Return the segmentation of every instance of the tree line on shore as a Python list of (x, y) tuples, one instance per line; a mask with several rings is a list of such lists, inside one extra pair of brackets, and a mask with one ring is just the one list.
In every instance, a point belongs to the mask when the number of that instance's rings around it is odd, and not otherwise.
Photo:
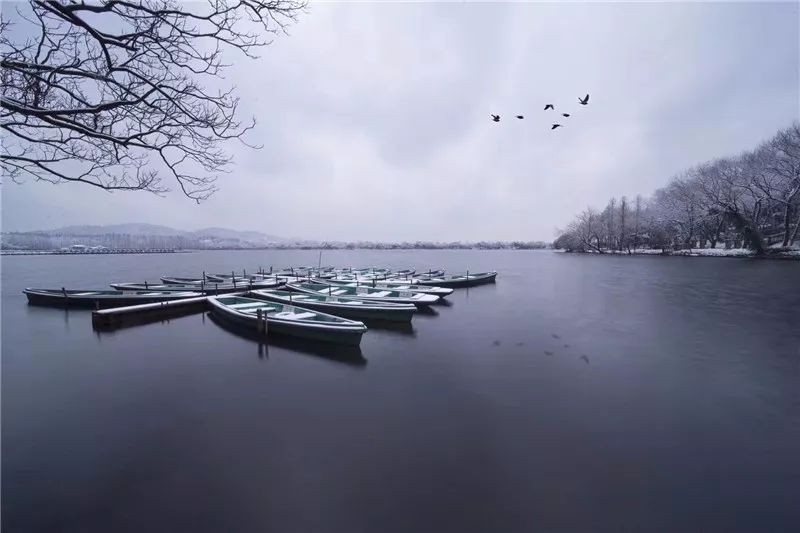
[(602, 211), (589, 207), (575, 217), (554, 242), (554, 247), (571, 251), (603, 253), (613, 251), (632, 253), (641, 248), (658, 249), (664, 251), (723, 246), (727, 248), (749, 248), (755, 255), (763, 255), (775, 249), (787, 248), (800, 239), (800, 123), (795, 122), (754, 149), (735, 156), (717, 159), (697, 165), (673, 177), (667, 185), (657, 190), (647, 199), (638, 194), (632, 202), (624, 196), (617, 200), (613, 197)]
[(197, 237), (182, 235), (163, 235), (119, 233), (81, 234), (41, 232), (9, 232), (0, 234), (0, 248), (7, 250), (51, 251), (78, 245), (116, 249), (175, 249), (180, 250), (197, 249), (372, 249), (381, 250), (404, 249), (515, 249), (522, 250), (547, 248), (550, 244), (539, 241), (512, 241), (442, 242), (421, 241), (409, 242), (381, 242), (369, 241), (347, 242), (326, 242), (310, 241), (263, 243), (234, 238), (226, 238)]

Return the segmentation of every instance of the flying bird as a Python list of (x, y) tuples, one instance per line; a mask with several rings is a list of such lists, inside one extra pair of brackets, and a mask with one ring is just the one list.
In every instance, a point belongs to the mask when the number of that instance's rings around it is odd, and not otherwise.
[(562, 113), (562, 116), (565, 117), (570, 117), (570, 114), (568, 113)]
[(553, 130), (557, 128), (563, 126), (560, 124), (553, 124), (551, 128), (551, 130)]
[(553, 104), (546, 104), (544, 108), (544, 110), (553, 109), (555, 109), (554, 108)]
[(578, 98), (580, 104), (583, 105), (588, 105), (589, 97), (589, 95), (588, 92), (584, 99)]
[(495, 122), (499, 122), (500, 120), (500, 115), (496, 115), (492, 114), (491, 116), (493, 121)]
[(516, 118), (519, 119), (524, 119), (524, 116), (522, 115), (516, 115)]
[(580, 358), (582, 360), (587, 364), (589, 364), (589, 358), (584, 354), (582, 354)]

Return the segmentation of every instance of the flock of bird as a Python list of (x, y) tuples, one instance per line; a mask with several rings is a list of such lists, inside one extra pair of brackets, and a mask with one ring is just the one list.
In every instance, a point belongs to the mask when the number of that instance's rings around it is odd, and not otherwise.
[[(589, 94), (585, 94), (587, 95), (583, 98), (578, 97), (578, 102), (582, 105), (588, 105), (589, 99)], [(500, 122), (501, 118), (500, 114), (491, 114), (492, 122)], [(545, 104), (544, 111), (552, 110), (555, 111), (555, 106), (552, 104)], [(564, 127), (559, 123), (553, 123), (550, 129), (554, 130), (560, 127)], [(561, 117), (568, 118), (571, 116), (570, 113), (561, 113)], [(524, 115), (514, 115), (517, 119), (521, 120), (525, 118)]]

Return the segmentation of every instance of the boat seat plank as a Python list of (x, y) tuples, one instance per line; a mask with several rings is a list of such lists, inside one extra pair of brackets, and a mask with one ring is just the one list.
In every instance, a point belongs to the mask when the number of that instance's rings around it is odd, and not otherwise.
[(262, 307), (269, 304), (263, 302), (245, 302), (247, 303), (231, 304), (227, 306), (231, 308), (239, 310), (250, 308)]
[(296, 313), (289, 311), (275, 314), (274, 317), (277, 318), (292, 320), (300, 320), (316, 316), (316, 313), (310, 312), (306, 312)]
[(378, 291), (380, 292), (372, 293), (368, 293), (368, 296), (377, 297), (384, 297), (389, 295), (390, 293), (391, 295), (391, 291)]

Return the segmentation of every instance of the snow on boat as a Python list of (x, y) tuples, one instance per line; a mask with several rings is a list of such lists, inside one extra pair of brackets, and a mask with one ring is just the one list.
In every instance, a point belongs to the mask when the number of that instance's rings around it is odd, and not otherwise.
[[(274, 276), (255, 276), (246, 278), (240, 277), (233, 278), (229, 277), (225, 278), (214, 275), (207, 275), (205, 279), (197, 278), (184, 278), (164, 277), (160, 278), (165, 286), (177, 286), (191, 290), (199, 290), (207, 293), (216, 294), (222, 292), (234, 292), (254, 288), (273, 288), (282, 285), (284, 281)], [(121, 290), (128, 290), (127, 287), (132, 286), (136, 286), (140, 284), (126, 283), (112, 284), (112, 287), (126, 287)], [(226, 290), (229, 288), (233, 290)]]
[(288, 283), (286, 287), (297, 291), (312, 294), (319, 294), (331, 296), (356, 298), (368, 300), (377, 300), (385, 302), (402, 303), (412, 303), (418, 306), (426, 306), (436, 303), (439, 299), (438, 295), (391, 289), (362, 286), (351, 287), (333, 284), (308, 282)]
[(163, 284), (191, 285), (198, 285), (211, 282), (222, 283), (225, 281), (221, 278), (210, 275), (206, 275), (205, 278), (197, 278), (177, 277), (165, 276), (160, 278)]
[(360, 299), (317, 294), (297, 293), (288, 291), (272, 290), (254, 290), (251, 294), (255, 297), (275, 302), (301, 306), (310, 309), (324, 312), (343, 317), (362, 320), (381, 320), (409, 322), (412, 318), (417, 306), (412, 304), (394, 303), (364, 300)]
[(114, 289), (122, 291), (194, 291), (209, 295), (225, 294), (227, 293), (247, 291), (251, 288), (260, 288), (265, 289), (278, 287), (284, 282), (272, 280), (267, 281), (262, 281), (235, 285), (226, 283), (218, 283), (208, 282), (200, 285), (152, 284), (146, 283), (142, 284), (138, 283), (114, 283), (110, 285)]
[(208, 299), (214, 315), (229, 322), (259, 330), (259, 316), (266, 316), (268, 334), (276, 333), (290, 336), (351, 345), (358, 345), (367, 328), (363, 323), (295, 306), (255, 299), (235, 296), (213, 296)]
[(361, 281), (349, 281), (332, 279), (326, 280), (338, 285), (351, 287), (366, 286), (373, 288), (377, 288), (402, 291), (418, 292), (430, 294), (434, 294), (443, 298), (453, 293), (453, 289), (449, 288), (424, 285), (418, 283), (414, 284), (412, 280), (397, 280), (391, 279), (379, 281), (376, 280), (367, 282)]
[(495, 282), (497, 272), (492, 271), (472, 274), (468, 273), (463, 275), (443, 276), (424, 276), (415, 278), (420, 285), (431, 285), (441, 287), (450, 287), (454, 288), (467, 287)]
[(201, 292), (191, 291), (159, 291), (147, 290), (143, 291), (79, 290), (51, 289), (39, 289), (27, 288), (22, 291), (27, 296), (29, 304), (39, 305), (99, 308), (117, 307), (149, 303), (163, 302), (203, 296)]

